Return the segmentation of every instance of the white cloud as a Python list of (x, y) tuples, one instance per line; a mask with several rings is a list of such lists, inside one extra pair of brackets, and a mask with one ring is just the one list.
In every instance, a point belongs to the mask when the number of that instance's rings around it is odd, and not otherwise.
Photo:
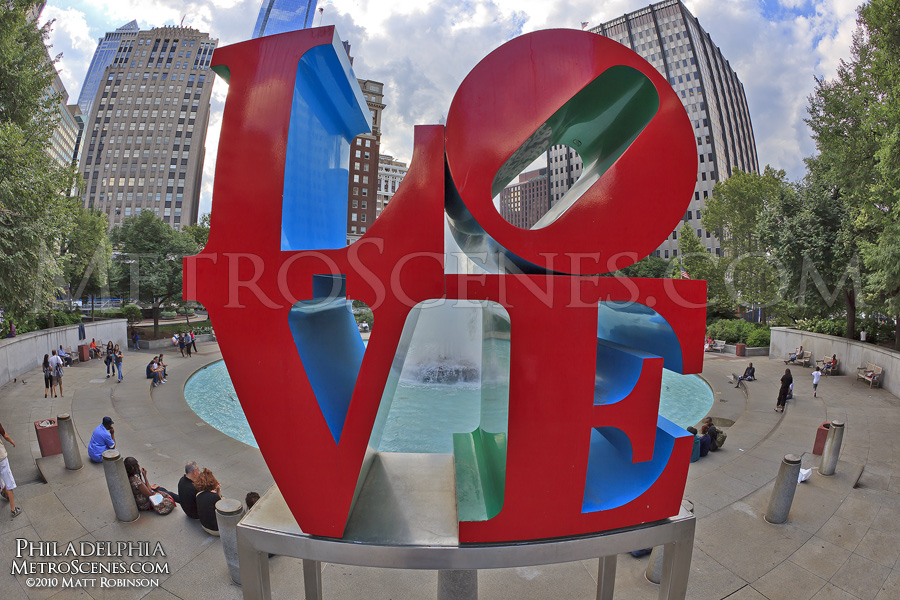
[[(516, 35), (537, 29), (561, 27), (579, 29), (585, 20), (590, 27), (647, 5), (636, 0), (610, 0), (599, 5), (592, 0), (467, 0), (463, 2), (441, 2), (434, 0), (326, 0), (322, 24), (336, 24), (340, 35), (351, 43), (356, 76), (385, 82), (387, 108), (384, 113), (382, 151), (407, 161), (412, 154), (413, 126), (438, 122), (446, 113), (454, 92), (469, 70), (493, 49)], [(815, 151), (803, 119), (814, 76), (832, 76), (841, 58), (848, 58), (858, 0), (686, 0), (687, 5), (721, 49), (746, 88), (760, 162), (786, 169), (793, 179), (803, 174), (803, 158)], [(63, 51), (62, 71), (71, 96), (76, 97), (98, 37), (135, 18), (143, 28), (184, 23), (210, 33), (222, 46), (250, 38), (260, 0), (50, 0), (43, 16), (58, 18), (51, 39), (55, 51)], [(226, 84), (216, 81), (207, 144), (201, 211), (208, 211)]]

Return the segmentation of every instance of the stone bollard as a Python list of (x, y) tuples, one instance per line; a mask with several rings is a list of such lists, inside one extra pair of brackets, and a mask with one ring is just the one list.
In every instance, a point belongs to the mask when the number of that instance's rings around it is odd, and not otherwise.
[(215, 506), (219, 534), (229, 572), (234, 583), (241, 585), (237, 543), (237, 525), (244, 514), (244, 507), (240, 500), (226, 498), (218, 501)]
[(829, 476), (834, 474), (840, 453), (844, 431), (844, 422), (832, 421), (831, 426), (828, 432), (825, 443), (822, 456), (822, 463), (819, 472), (820, 475)]
[(76, 436), (74, 426), (69, 414), (65, 413), (57, 416), (58, 431), (66, 469), (73, 470), (80, 470), (83, 466), (83, 462)]
[(117, 519), (124, 522), (132, 522), (138, 519), (139, 513), (124, 465), (124, 460), (118, 450), (112, 449), (102, 452), (103, 465), (108, 488)]
[(437, 600), (477, 600), (478, 595), (477, 570), (440, 570), (438, 573), (438, 587)]
[(788, 517), (798, 482), (798, 478), (801, 465), (801, 458), (796, 455), (785, 455), (777, 476), (765, 517), (767, 522), (775, 524), (784, 523)]

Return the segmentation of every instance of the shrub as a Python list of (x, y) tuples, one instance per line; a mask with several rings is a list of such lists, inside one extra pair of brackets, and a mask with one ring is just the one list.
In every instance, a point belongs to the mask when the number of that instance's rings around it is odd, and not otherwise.
[(164, 311), (160, 313), (160, 317), (163, 319), (172, 319), (176, 318), (177, 314), (175, 311)]
[(358, 325), (364, 322), (368, 323), (369, 327), (372, 328), (374, 320), (372, 311), (368, 308), (361, 310), (355, 315), (355, 317)]
[(801, 319), (796, 322), (795, 327), (800, 330), (836, 336), (843, 336), (846, 331), (846, 318), (833, 319), (823, 318), (811, 318), (809, 319)]
[(136, 323), (140, 322), (143, 318), (142, 309), (138, 305), (134, 304), (129, 304), (124, 306), (121, 312), (122, 312), (123, 316), (127, 319), (129, 323)]
[(194, 309), (190, 307), (182, 307), (177, 310), (178, 315), (191, 316), (195, 314), (195, 313)]
[(768, 347), (770, 343), (770, 329), (764, 326), (760, 326), (755, 328), (747, 337), (746, 345), (752, 347)]
[(105, 318), (124, 318), (124, 314), (123, 310), (119, 309), (105, 309), (100, 312), (101, 316)]

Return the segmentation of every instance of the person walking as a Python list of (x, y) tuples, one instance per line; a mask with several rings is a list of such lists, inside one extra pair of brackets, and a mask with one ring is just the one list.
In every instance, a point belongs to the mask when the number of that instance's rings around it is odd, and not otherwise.
[(42, 369), (44, 377), (45, 389), (45, 398), (47, 398), (49, 392), (51, 398), (56, 397), (55, 390), (55, 385), (53, 381), (52, 372), (49, 362), (49, 355), (45, 354), (42, 365)]
[(781, 385), (778, 396), (775, 410), (783, 413), (787, 397), (793, 383), (792, 375), (790, 369), (786, 369), (784, 374), (781, 379)]
[(812, 372), (813, 384), (814, 397), (817, 397), (817, 388), (821, 375), (821, 371), (820, 367), (816, 367), (815, 371)]
[(190, 341), (194, 351), (198, 352), (195, 339), (196, 337), (193, 331), (193, 328), (190, 328), (189, 333), (190, 337)]
[(184, 334), (179, 334), (178, 337), (178, 346), (180, 351), (183, 358), (185, 357), (185, 343), (186, 343)]
[(110, 378), (110, 371), (111, 367), (114, 375), (115, 372), (114, 359), (114, 349), (113, 342), (110, 340), (107, 345), (105, 361), (107, 372), (106, 378)]
[(140, 337), (138, 332), (134, 327), (132, 330), (132, 336), (133, 346), (134, 350), (138, 350), (140, 349), (139, 345)]
[[(0, 442), (0, 496), (9, 502), (11, 511), (11, 517), (15, 519), (22, 511), (21, 507), (16, 507), (13, 490), (17, 487), (9, 465), (7, 451), (1, 439)], [(0, 436), (15, 447), (14, 441), (0, 423)]]
[(59, 397), (64, 397), (62, 384), (63, 374), (63, 361), (57, 354), (55, 350), (50, 352), (52, 355), (49, 359), (48, 363), (52, 371), (51, 376), (52, 376), (51, 387), (59, 386)]
[(114, 349), (114, 358), (115, 366), (118, 372), (118, 379), (117, 383), (121, 383), (123, 379), (122, 365), (123, 359), (123, 355), (118, 345), (116, 345)]

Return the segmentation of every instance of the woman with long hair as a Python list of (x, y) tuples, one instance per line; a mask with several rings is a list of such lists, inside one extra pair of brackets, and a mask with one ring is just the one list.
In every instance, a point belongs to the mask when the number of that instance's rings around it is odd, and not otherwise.
[(114, 346), (111, 340), (107, 342), (105, 363), (107, 370), (107, 378), (111, 377), (110, 376), (110, 370), (112, 367), (113, 373), (115, 373), (114, 360)]
[(53, 371), (49, 361), (49, 355), (45, 354), (42, 365), (45, 387), (45, 398), (47, 398), (49, 392), (51, 398), (56, 398), (56, 393), (55, 389), (56, 385), (53, 378)]
[(209, 469), (204, 468), (197, 477), (194, 485), (198, 492), (196, 497), (198, 514), (201, 525), (204, 530), (211, 535), (219, 536), (218, 526), (216, 516), (215, 505), (221, 497), (221, 486)]
[(784, 374), (781, 379), (781, 385), (778, 396), (775, 410), (783, 413), (787, 397), (790, 391), (791, 385), (793, 382), (792, 375), (790, 369), (786, 369)]
[(150, 484), (145, 469), (141, 468), (137, 460), (133, 457), (128, 457), (123, 461), (138, 509), (142, 511), (152, 510), (158, 514), (169, 514), (175, 507), (178, 497), (167, 490), (155, 484)]
[(114, 350), (113, 354), (114, 364), (118, 372), (118, 383), (122, 383), (121, 382), (123, 378), (122, 366), (123, 356), (118, 344), (116, 344)]

